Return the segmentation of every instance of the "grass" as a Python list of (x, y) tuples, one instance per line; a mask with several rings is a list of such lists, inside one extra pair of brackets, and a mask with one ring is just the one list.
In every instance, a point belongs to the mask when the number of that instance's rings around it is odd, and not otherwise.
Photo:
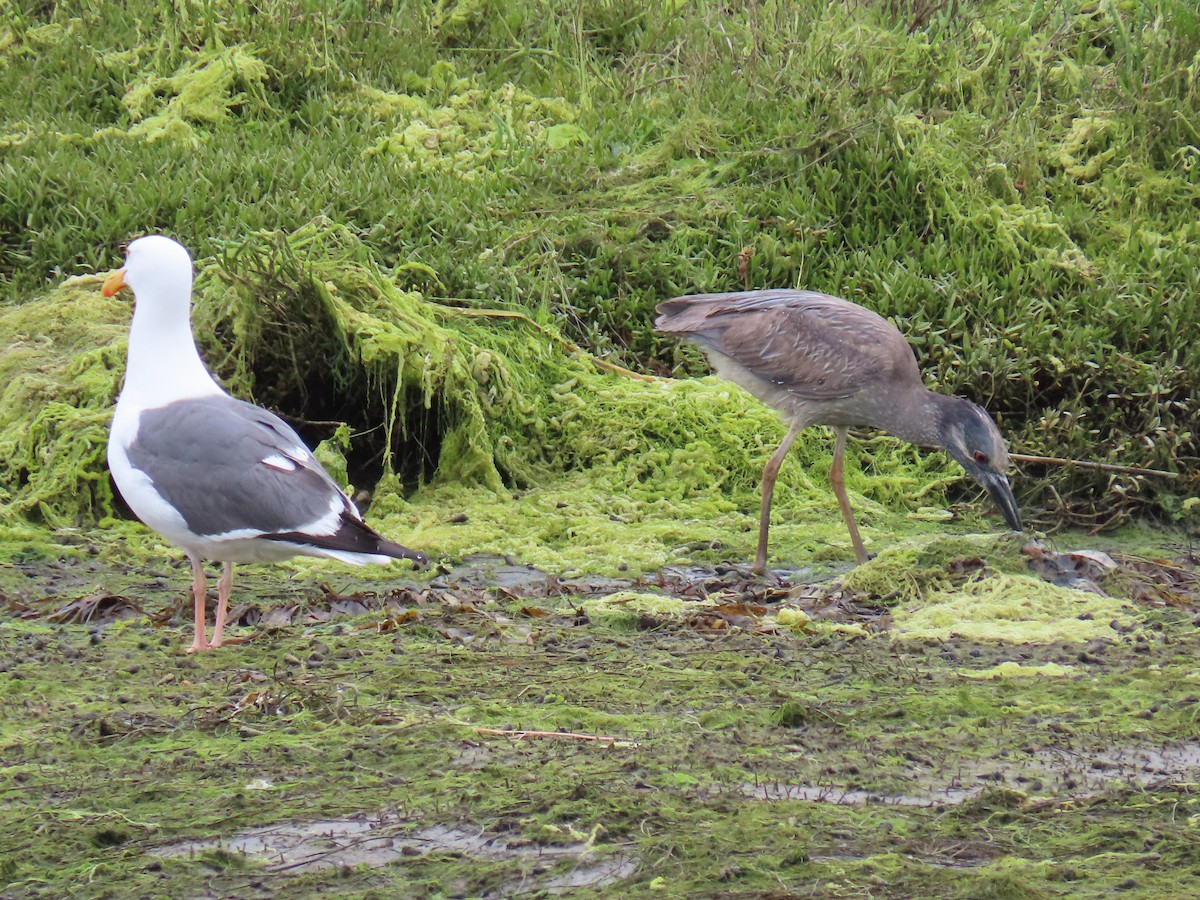
[[(371, 267), (405, 287), (472, 305), (519, 309), (592, 350), (640, 369), (702, 371), (694, 351), (661, 342), (650, 330), (654, 302), (689, 291), (798, 285), (862, 301), (903, 324), (931, 382), (987, 404), (1020, 451), (1182, 472), (1183, 482), (1092, 470), (1027, 466), (1020, 480), (1024, 499), (1063, 515), (1118, 522), (1141, 510), (1178, 517), (1195, 489), (1198, 350), (1185, 336), (1197, 317), (1194, 130), (1196, 91), (1187, 68), (1200, 42), (1196, 13), (1184, 3), (1047, 5), (1008, 0), (952, 10), (925, 4), (756, 4), (730, 15), (704, 4), (583, 3), (554, 16), (517, 4), (267, 4), (250, 16), (234, 4), (144, 5), (107, 16), (105, 5), (12, 7), (0, 70), (0, 281), (10, 304), (41, 296), (64, 275), (110, 268), (129, 236), (158, 229), (178, 236), (204, 261), (260, 231), (294, 234), (322, 215), (360, 237)], [(752, 250), (743, 278), (737, 258)], [(270, 391), (266, 370), (253, 388)]]

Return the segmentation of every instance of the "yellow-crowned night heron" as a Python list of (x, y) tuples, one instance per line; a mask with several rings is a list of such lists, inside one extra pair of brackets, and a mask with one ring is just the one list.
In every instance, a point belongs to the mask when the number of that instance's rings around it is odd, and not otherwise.
[(943, 447), (988, 492), (1013, 530), (1021, 530), (1020, 514), (1007, 478), (1008, 456), (1000, 431), (984, 409), (965, 399), (929, 391), (923, 384), (914, 353), (899, 330), (882, 316), (846, 300), (814, 292), (794, 290), (766, 290), (678, 297), (658, 305), (657, 331), (685, 336), (703, 349), (719, 375), (736, 383), (778, 411), (791, 428), (763, 471), (759, 537), (754, 572), (765, 571), (771, 500), (780, 464), (800, 430), (816, 423), (832, 426), (836, 436), (830, 478), (860, 564), (869, 559), (856, 527), (843, 480), (843, 457), (849, 427), (874, 427), (919, 445)]

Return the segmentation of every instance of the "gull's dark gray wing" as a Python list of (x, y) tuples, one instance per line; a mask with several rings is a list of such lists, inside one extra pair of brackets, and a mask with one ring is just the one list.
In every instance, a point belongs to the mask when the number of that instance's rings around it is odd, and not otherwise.
[(248, 529), (263, 534), (301, 529), (330, 515), (339, 499), (348, 506), (348, 501), (290, 427), (268, 411), (227, 396), (183, 400), (141, 413), (136, 436), (127, 453), (131, 464), (149, 477), (157, 491), (182, 515), (189, 528), (198, 535), (214, 536)]
[(194, 534), (211, 538), (225, 535), (307, 545), (331, 550), (402, 557), (424, 561), (422, 555), (382, 538), (364, 524), (351, 503), (290, 426), (266, 410), (227, 396), (185, 399), (141, 412), (136, 437), (126, 452), (131, 465), (147, 474), (157, 492), (178, 511)]

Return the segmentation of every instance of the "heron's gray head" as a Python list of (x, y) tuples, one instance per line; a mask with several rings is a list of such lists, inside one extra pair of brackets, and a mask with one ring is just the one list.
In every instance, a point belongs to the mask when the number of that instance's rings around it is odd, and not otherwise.
[(1007, 478), (1009, 459), (1002, 435), (993, 420), (983, 408), (962, 398), (947, 398), (956, 402), (944, 404), (942, 409), (941, 434), (947, 451), (987, 492), (1000, 509), (1006, 521), (1013, 530), (1020, 531), (1022, 527), (1019, 509)]

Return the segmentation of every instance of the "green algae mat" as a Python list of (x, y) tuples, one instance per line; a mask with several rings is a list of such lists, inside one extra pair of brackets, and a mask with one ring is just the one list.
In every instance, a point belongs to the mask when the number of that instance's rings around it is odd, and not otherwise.
[(559, 577), (499, 557), (476, 557), (418, 580), (388, 576), (365, 581), (344, 566), (242, 567), (230, 647), (194, 657), (183, 653), (190, 610), (180, 563), (110, 566), (79, 545), (47, 559), (33, 545), (2, 569), (0, 871), (10, 897), (255, 896), (455, 897), (570, 896), (1090, 897), (1107, 895), (1186, 898), (1200, 890), (1200, 676), (1200, 583), (1193, 565), (1114, 551), (1115, 567), (1099, 576), (1074, 559), (1074, 586), (1055, 585), (1023, 564), (1020, 550), (1005, 541), (920, 542), (890, 553), (922, 559), (920, 583), (886, 600), (862, 585), (896, 571), (887, 554), (844, 576), (818, 581), (796, 571), (750, 580), (734, 567), (670, 567), (649, 578)]
[[(1195, 531), (1200, 518), (1200, 229), (1199, 16), (1190, 2), (760, 3), (580, 1), (564, 12), (523, 0), (64, 3), (0, 0), (0, 896), (506, 896), (1189, 897), (1200, 895), (1200, 736)], [(107, 426), (121, 381), (129, 307), (98, 292), (130, 237), (163, 231), (187, 244), (197, 263), (194, 321), (203, 357), (232, 392), (284, 415), (381, 530), (437, 561), (431, 572), (359, 571), (308, 562), (239, 571), (234, 630), (243, 643), (194, 659), (181, 653), (188, 608), (178, 553), (130, 521), (103, 468)], [(1013, 485), (1041, 542), (1005, 536), (955, 465), (885, 436), (855, 436), (846, 479), (872, 561), (857, 569), (827, 481), (832, 440), (816, 428), (796, 445), (778, 479), (768, 578), (750, 580), (760, 473), (784, 432), (774, 413), (708, 373), (697, 353), (653, 334), (653, 305), (678, 293), (797, 286), (847, 296), (893, 319), (910, 339), (930, 386), (970, 396), (994, 413), (1019, 459)]]

